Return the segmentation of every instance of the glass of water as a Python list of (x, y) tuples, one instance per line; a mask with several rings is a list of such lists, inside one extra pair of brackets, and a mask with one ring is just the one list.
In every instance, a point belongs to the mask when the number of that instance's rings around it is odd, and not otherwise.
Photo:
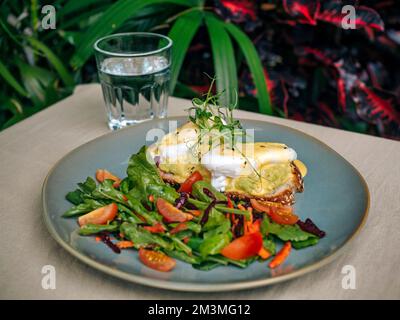
[(99, 77), (101, 84), (106, 107), (107, 118), (110, 129), (115, 130), (129, 125), (139, 123), (154, 118), (164, 118), (167, 114), (167, 102), (169, 93), (170, 63), (172, 40), (163, 35), (153, 33), (136, 32), (132, 33), (123, 33), (107, 36), (97, 40), (94, 46)]

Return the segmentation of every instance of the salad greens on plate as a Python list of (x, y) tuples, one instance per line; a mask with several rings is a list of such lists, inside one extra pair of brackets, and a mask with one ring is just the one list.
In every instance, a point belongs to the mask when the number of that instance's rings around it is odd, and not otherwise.
[(269, 268), (274, 268), (283, 263), (292, 249), (302, 249), (316, 244), (325, 234), (309, 219), (302, 223), (293, 212), (293, 208), (276, 203), (260, 203), (255, 200), (247, 201), (231, 199), (203, 180), (200, 173), (195, 172), (182, 184), (170, 184), (163, 181), (157, 169), (157, 165), (149, 162), (146, 156), (146, 146), (137, 153), (131, 156), (127, 169), (127, 176), (122, 179), (103, 169), (96, 170), (96, 179), (89, 177), (83, 182), (78, 184), (78, 188), (68, 193), (65, 198), (74, 205), (63, 214), (64, 218), (77, 218), (80, 226), (79, 231), (80, 236), (92, 236), (108, 245), (116, 254), (123, 250), (139, 250), (139, 258), (146, 266), (161, 271), (170, 271), (175, 267), (177, 259), (185, 262), (200, 270), (210, 270), (219, 266), (233, 265), (243, 269), (255, 261), (268, 261)]

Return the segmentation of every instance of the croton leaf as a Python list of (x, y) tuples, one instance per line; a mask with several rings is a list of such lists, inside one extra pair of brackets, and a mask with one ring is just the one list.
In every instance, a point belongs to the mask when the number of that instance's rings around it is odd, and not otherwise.
[(342, 111), (346, 111), (346, 93), (345, 82), (342, 77), (338, 77), (336, 81), (337, 87), (338, 104)]
[(375, 88), (371, 88), (362, 83), (360, 80), (353, 90), (353, 98), (356, 104), (357, 112), (360, 117), (369, 122), (374, 124), (383, 123), (383, 124), (392, 122), (400, 126), (400, 120), (399, 105), (396, 105), (396, 96), (388, 92)]
[(291, 16), (297, 20), (298, 22), (307, 24), (316, 25), (317, 22), (316, 17), (320, 9), (321, 4), (319, 0), (283, 0), (283, 6), (286, 12)]
[[(343, 14), (342, 11), (344, 5), (341, 0), (332, 0), (330, 1), (323, 1), (319, 10), (316, 15), (316, 19), (337, 25), (337, 26), (341, 26), (347, 14), (346, 10)], [(382, 31), (384, 30), (384, 23), (380, 16), (374, 9), (364, 6), (357, 6), (355, 9), (356, 18), (355, 21), (355, 26), (357, 29), (364, 28), (370, 28)]]
[(268, 74), (266, 69), (264, 67), (264, 74), (269, 93), (270, 93), (270, 98), (273, 105), (283, 110), (285, 117), (288, 118), (288, 106), (289, 96), (288, 91), (285, 85), (285, 82), (283, 78), (277, 74)]
[(339, 125), (334, 112), (327, 103), (323, 102), (319, 102), (318, 104), (319, 118), (319, 122), (324, 125), (328, 125), (334, 127), (338, 127)]
[(247, 19), (256, 20), (257, 16), (256, 15), (256, 4), (254, 1), (244, 0), (216, 0), (216, 7), (220, 10), (222, 15), (228, 19), (236, 23), (240, 23), (246, 21)]
[[(288, 108), (289, 94), (287, 89), (285, 85), (285, 81), (282, 76), (275, 72), (271, 72), (270, 75), (264, 67), (263, 70), (266, 85), (268, 89), (269, 96), (272, 104), (277, 109), (282, 111), (286, 118), (288, 117)], [(241, 75), (241, 79), (242, 89), (247, 96), (257, 97), (257, 90), (253, 83), (251, 73), (246, 69)]]
[(252, 32), (258, 27), (263, 24), (257, 15), (258, 13), (257, 2), (249, 0), (214, 0), (215, 5), (216, 13), (220, 16), (226, 21), (232, 22), (236, 24), (241, 24), (242, 29), (246, 32)]
[(332, 51), (326, 52), (328, 51), (317, 48), (305, 46), (306, 47), (299, 47), (295, 49), (295, 53), (299, 56), (301, 56), (305, 57), (309, 56), (325, 65), (330, 66), (334, 65), (335, 58)]

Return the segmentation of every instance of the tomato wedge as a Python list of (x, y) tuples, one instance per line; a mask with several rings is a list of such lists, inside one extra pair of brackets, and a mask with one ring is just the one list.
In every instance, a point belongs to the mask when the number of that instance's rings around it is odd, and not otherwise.
[(176, 261), (170, 257), (166, 255), (161, 252), (140, 248), (139, 251), (139, 258), (143, 264), (144, 264), (150, 268), (154, 269), (158, 271), (167, 272), (171, 270), (175, 267), (176, 263)]
[(79, 225), (82, 226), (88, 224), (105, 224), (108, 222), (113, 220), (116, 216), (118, 211), (118, 206), (114, 203), (110, 203), (112, 204), (97, 209), (90, 212), (84, 215), (79, 217), (78, 220)]
[(107, 179), (115, 181), (114, 182), (113, 187), (117, 188), (120, 185), (121, 179), (114, 175), (110, 172), (104, 169), (98, 169), (96, 172), (96, 178), (98, 182), (103, 182)]
[(232, 242), (222, 249), (221, 254), (226, 257), (231, 259), (236, 260), (246, 259), (251, 257), (257, 255), (261, 248), (262, 248), (263, 242), (262, 236), (260, 232), (253, 232), (255, 233), (250, 233), (236, 239), (232, 241)]
[(178, 192), (182, 192), (191, 193), (192, 191), (192, 187), (194, 183), (200, 180), (203, 180), (203, 178), (199, 171), (195, 171), (182, 183), (178, 191)]
[(162, 224), (158, 223), (154, 224), (156, 225), (150, 226), (144, 226), (143, 228), (147, 230), (152, 233), (163, 233), (165, 230), (164, 226)]
[(283, 224), (292, 225), (296, 223), (299, 219), (299, 217), (293, 213), (293, 208), (289, 206), (285, 206), (281, 204), (270, 202), (272, 203), (263, 204), (252, 198), (250, 201), (253, 208), (258, 211), (264, 212), (275, 222), (279, 224)]
[(159, 212), (164, 218), (167, 222), (184, 222), (192, 219), (194, 217), (193, 216), (182, 211), (173, 206), (172, 204), (161, 198), (158, 198), (156, 202), (156, 206)]

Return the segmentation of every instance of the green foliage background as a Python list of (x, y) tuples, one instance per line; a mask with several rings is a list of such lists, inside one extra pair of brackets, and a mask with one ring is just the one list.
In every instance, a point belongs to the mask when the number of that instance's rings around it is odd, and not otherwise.
[[(260, 59), (252, 42), (240, 28), (219, 18), (200, 0), (69, 0), (57, 0), (52, 3), (56, 10), (56, 29), (42, 30), (41, 19), (47, 14), (40, 11), (45, 4), (37, 0), (26, 1), (6, 0), (0, 4), (0, 75), (2, 79), (0, 87), (0, 129), (6, 128), (70, 95), (77, 84), (96, 81), (97, 76), (93, 59), (93, 44), (99, 37), (116, 32), (151, 31), (169, 35), (174, 41), (173, 51), (171, 91), (177, 95), (191, 91), (177, 80), (189, 46), (201, 26), (207, 28), (210, 40), (217, 86), (218, 91), (225, 91), (223, 104), (230, 105), (235, 102), (238, 85), (237, 71), (241, 63), (247, 63), (257, 90), (258, 110), (266, 114), (273, 114)], [(238, 51), (243, 59), (238, 59)]]

